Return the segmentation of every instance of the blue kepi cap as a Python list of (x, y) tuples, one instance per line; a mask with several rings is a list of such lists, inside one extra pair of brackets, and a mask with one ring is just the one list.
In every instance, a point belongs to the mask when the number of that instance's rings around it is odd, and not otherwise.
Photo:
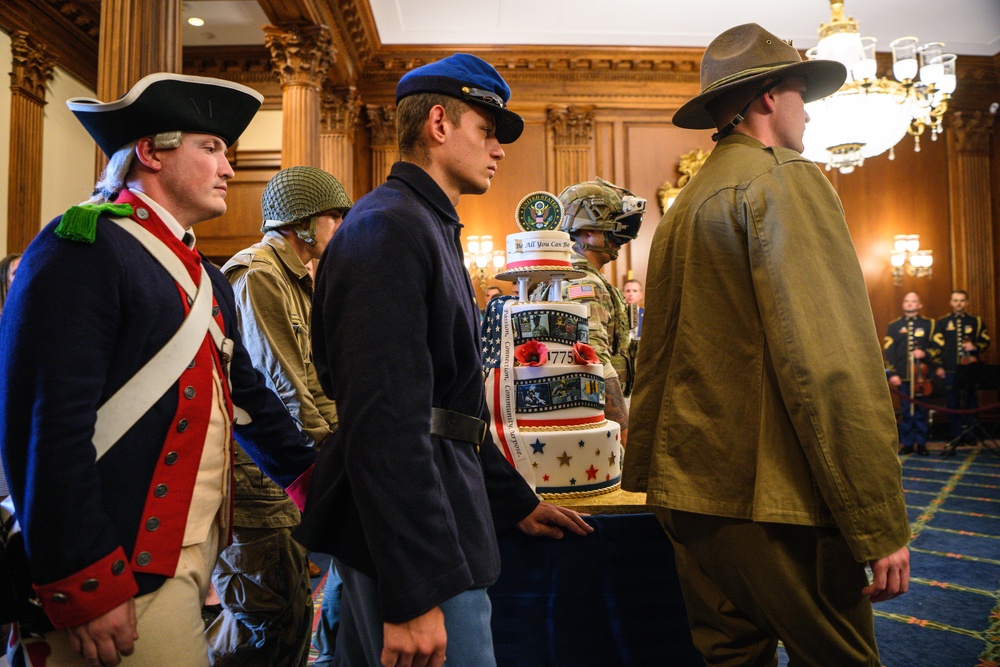
[(492, 112), (496, 121), (496, 136), (500, 143), (513, 143), (521, 134), (524, 127), (524, 119), (506, 107), (511, 93), (509, 86), (490, 64), (474, 55), (458, 53), (438, 61), (411, 70), (402, 77), (396, 88), (396, 103), (408, 96), (418, 93), (439, 93), (454, 97), (471, 104), (475, 104)]

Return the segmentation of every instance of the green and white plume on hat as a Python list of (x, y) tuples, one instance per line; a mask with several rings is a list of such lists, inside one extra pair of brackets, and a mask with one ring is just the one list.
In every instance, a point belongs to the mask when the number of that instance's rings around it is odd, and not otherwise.
[(846, 80), (846, 69), (842, 63), (830, 60), (803, 60), (795, 47), (754, 23), (750, 23), (728, 29), (713, 40), (707, 48), (702, 60), (700, 72), (701, 93), (684, 104), (672, 117), (673, 125), (688, 129), (711, 129), (717, 127), (706, 107), (708, 103), (734, 88), (770, 78), (794, 75), (805, 79), (807, 88), (803, 101), (811, 102), (836, 92)]

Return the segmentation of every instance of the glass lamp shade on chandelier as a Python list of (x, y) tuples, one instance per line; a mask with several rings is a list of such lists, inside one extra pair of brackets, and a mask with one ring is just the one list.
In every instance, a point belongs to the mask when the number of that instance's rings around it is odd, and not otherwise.
[(806, 126), (803, 155), (846, 174), (863, 165), (865, 159), (890, 151), (889, 158), (893, 159), (893, 147), (908, 134), (914, 137), (914, 151), (920, 151), (920, 136), (927, 130), (934, 141), (942, 130), (942, 118), (947, 109), (947, 103), (956, 87), (956, 55), (943, 52), (944, 42), (930, 42), (920, 46), (917, 37), (903, 37), (890, 42), (893, 59), (893, 79), (877, 76), (876, 38), (860, 36), (857, 20), (845, 15), (842, 0), (830, 0), (832, 16), (829, 23), (820, 24), (818, 45), (806, 51), (806, 58), (836, 60), (844, 64), (848, 71), (846, 83), (834, 94), (806, 105), (811, 121)]

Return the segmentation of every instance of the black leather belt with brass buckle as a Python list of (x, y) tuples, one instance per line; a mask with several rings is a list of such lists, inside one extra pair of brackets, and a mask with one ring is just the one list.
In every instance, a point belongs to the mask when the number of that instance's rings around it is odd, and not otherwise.
[(487, 430), (487, 423), (481, 419), (446, 409), (434, 407), (432, 411), (430, 432), (441, 437), (470, 443), (477, 446), (481, 445), (485, 438)]

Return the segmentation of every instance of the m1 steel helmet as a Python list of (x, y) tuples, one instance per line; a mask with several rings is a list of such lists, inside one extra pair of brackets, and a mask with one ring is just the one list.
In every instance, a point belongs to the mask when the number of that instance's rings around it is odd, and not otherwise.
[(611, 239), (621, 246), (637, 237), (646, 205), (646, 199), (636, 196), (630, 191), (600, 178), (594, 180), (578, 183), (565, 188), (559, 195), (564, 211), (560, 230), (571, 233), (579, 230), (592, 229), (608, 232)]
[(314, 219), (318, 214), (333, 210), (347, 212), (354, 204), (338, 180), (324, 170), (308, 166), (295, 166), (280, 171), (267, 184), (262, 196), (263, 232), (312, 220), (310, 228), (297, 233), (305, 241), (311, 245), (315, 244), (316, 223)]

